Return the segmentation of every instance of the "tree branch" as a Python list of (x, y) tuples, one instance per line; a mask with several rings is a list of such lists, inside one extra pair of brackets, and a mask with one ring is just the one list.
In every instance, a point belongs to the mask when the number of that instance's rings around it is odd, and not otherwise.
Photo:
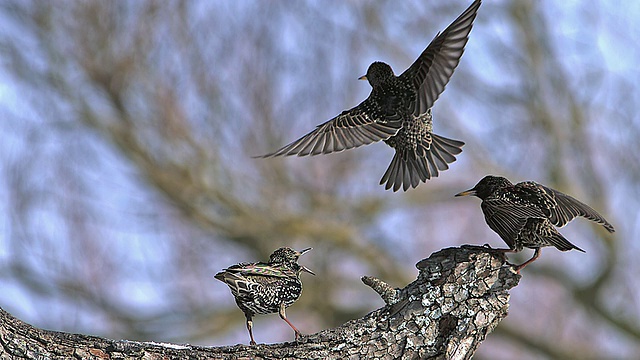
[(111, 358), (146, 359), (176, 359), (181, 358), (202, 359), (219, 358), (242, 359), (266, 359), (270, 358), (293, 359), (322, 358), (326, 359), (371, 358), (469, 359), (483, 340), (508, 313), (509, 289), (517, 285), (520, 278), (506, 261), (504, 254), (485, 247), (464, 246), (459, 248), (448, 248), (435, 253), (416, 264), (420, 274), (416, 280), (402, 289), (394, 289), (383, 281), (372, 277), (364, 277), (363, 282), (372, 287), (384, 299), (386, 306), (370, 313), (362, 318), (350, 321), (335, 329), (328, 329), (312, 335), (305, 336), (298, 342), (252, 346), (241, 345), (212, 348), (198, 346), (112, 340), (90, 336), (37, 329), (19, 320), (0, 308), (0, 358), (8, 354), (12, 358), (80, 358), (103, 359)]

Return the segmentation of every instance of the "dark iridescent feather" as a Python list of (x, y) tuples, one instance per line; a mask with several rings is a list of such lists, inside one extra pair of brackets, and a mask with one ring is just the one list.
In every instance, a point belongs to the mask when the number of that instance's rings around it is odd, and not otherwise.
[(320, 125), (303, 137), (264, 157), (297, 155), (301, 156), (325, 154), (347, 150), (382, 140), (397, 151), (380, 183), (393, 190), (414, 188), (432, 177), (438, 176), (439, 172), (448, 169), (448, 164), (456, 160), (455, 156), (461, 153), (464, 142), (446, 138), (433, 134), (431, 108), (445, 88), (461, 58), (481, 1), (477, 0), (442, 32), (437, 35), (413, 64), (399, 76), (395, 76), (390, 66), (382, 62), (373, 62), (362, 79), (367, 79), (372, 87), (369, 97), (357, 106)]
[(537, 184), (540, 187), (545, 190), (545, 195), (552, 199), (549, 201), (556, 204), (556, 206), (549, 209), (549, 218), (554, 225), (561, 227), (565, 225), (570, 221), (579, 216), (583, 217), (602, 225), (608, 232), (614, 232), (615, 230), (611, 224), (606, 221), (602, 216), (589, 206), (570, 196), (553, 189)]
[(436, 36), (413, 64), (399, 76), (402, 81), (410, 82), (417, 90), (417, 96), (412, 103), (413, 116), (419, 116), (429, 110), (444, 90), (460, 60), (467, 42), (469, 34), (479, 8), (481, 1), (474, 1), (466, 10), (443, 31)]
[(485, 176), (475, 187), (456, 196), (474, 195), (482, 199), (481, 207), (488, 225), (493, 230), (503, 239), (510, 249), (520, 251), (523, 247), (536, 249), (536, 253), (533, 258), (521, 265), (519, 269), (537, 258), (540, 247), (553, 246), (562, 251), (574, 249), (584, 251), (564, 238), (555, 227), (562, 227), (574, 218), (581, 216), (600, 224), (609, 232), (615, 231), (612, 225), (602, 216), (589, 206), (568, 195), (534, 182), (530, 181), (513, 184), (505, 178), (494, 176)]

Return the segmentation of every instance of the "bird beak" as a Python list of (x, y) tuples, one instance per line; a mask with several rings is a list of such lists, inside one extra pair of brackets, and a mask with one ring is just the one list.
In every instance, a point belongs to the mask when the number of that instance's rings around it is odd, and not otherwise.
[(315, 276), (316, 274), (312, 271), (304, 266), (301, 265), (300, 268), (300, 270), (308, 273)]
[[(314, 272), (304, 266), (300, 265), (300, 270), (311, 274), (313, 275), (317, 275)], [(310, 247), (302, 250), (298, 252), (298, 256), (300, 256), (313, 249), (313, 248)]]
[(366, 75), (364, 75), (360, 77), (359, 76), (358, 80), (367, 80), (367, 79)]
[(469, 189), (471, 190), (464, 191), (459, 193), (455, 195), (456, 197), (463, 196), (475, 196), (476, 194), (476, 190), (474, 189)]

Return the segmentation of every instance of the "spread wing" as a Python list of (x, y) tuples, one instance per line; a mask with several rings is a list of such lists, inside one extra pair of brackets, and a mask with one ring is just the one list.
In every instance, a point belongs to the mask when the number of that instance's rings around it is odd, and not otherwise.
[(478, 10), (481, 4), (481, 0), (476, 0), (453, 22), (442, 32), (437, 35), (413, 64), (399, 76), (401, 80), (412, 84), (417, 90), (418, 95), (410, 108), (415, 116), (423, 114), (430, 109), (444, 90), (460, 60)]
[(614, 227), (602, 216), (591, 207), (570, 196), (553, 189), (537, 184), (538, 187), (542, 190), (542, 194), (548, 198), (550, 203), (555, 204), (555, 206), (550, 207), (546, 213), (550, 221), (556, 226), (561, 227), (565, 225), (570, 221), (579, 216), (583, 217), (602, 225), (607, 230), (611, 233), (615, 231)]
[(371, 95), (367, 99), (357, 106), (344, 112), (332, 119), (318, 126), (308, 134), (274, 152), (260, 157), (288, 156), (293, 155), (302, 156), (324, 154), (338, 152), (387, 139), (396, 134), (402, 124), (401, 119), (393, 121), (388, 120), (390, 116), (382, 114)]
[(544, 219), (546, 217), (538, 207), (531, 204), (516, 202), (504, 197), (488, 197), (482, 202), (481, 207), (487, 223), (489, 227), (499, 235), (507, 244), (511, 248), (515, 246), (515, 241), (529, 218), (539, 218)]

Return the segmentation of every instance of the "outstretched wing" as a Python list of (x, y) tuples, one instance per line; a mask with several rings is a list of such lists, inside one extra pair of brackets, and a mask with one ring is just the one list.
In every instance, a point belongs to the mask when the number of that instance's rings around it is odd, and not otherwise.
[(399, 76), (402, 81), (413, 84), (417, 91), (417, 96), (410, 108), (415, 116), (419, 116), (431, 108), (445, 88), (458, 64), (463, 53), (478, 10), (481, 4), (481, 0), (476, 0), (453, 22), (442, 32), (437, 35), (413, 64)]
[(614, 227), (601, 215), (589, 206), (570, 196), (553, 189), (547, 187), (540, 184), (536, 184), (542, 191), (542, 195), (548, 198), (550, 203), (555, 204), (555, 206), (550, 207), (546, 214), (551, 222), (558, 227), (562, 227), (575, 218), (581, 216), (602, 225), (607, 230), (611, 233), (615, 231)]
[(396, 134), (402, 123), (400, 119), (390, 122), (387, 115), (381, 113), (377, 105), (371, 96), (357, 106), (344, 112), (332, 119), (318, 126), (308, 134), (274, 152), (260, 157), (288, 156), (293, 155), (302, 156), (324, 154), (338, 152), (387, 139)]

